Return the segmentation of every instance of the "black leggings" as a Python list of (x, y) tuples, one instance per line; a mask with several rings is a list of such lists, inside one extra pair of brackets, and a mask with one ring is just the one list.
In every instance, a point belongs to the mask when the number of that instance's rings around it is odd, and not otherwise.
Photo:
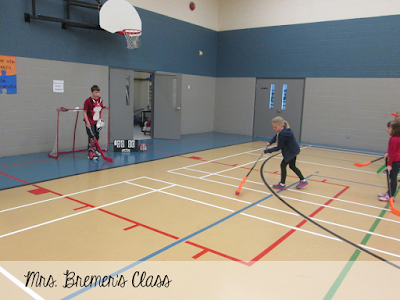
[(298, 176), (300, 180), (304, 180), (304, 178), (301, 172), (296, 166), (296, 158), (298, 157), (294, 157), (294, 158), (287, 162), (284, 161), (286, 160), (282, 160), (281, 165), (281, 181), (279, 181), (283, 184), (285, 184), (287, 173), (286, 169), (288, 164), (290, 168), (290, 169), (294, 171), (294, 173)]
[(390, 186), (390, 194), (388, 189), (388, 192), (393, 198), (397, 188), (397, 176), (399, 172), (400, 166), (400, 161), (394, 161), (392, 165), (392, 169), (389, 175), (390, 181), (389, 188)]

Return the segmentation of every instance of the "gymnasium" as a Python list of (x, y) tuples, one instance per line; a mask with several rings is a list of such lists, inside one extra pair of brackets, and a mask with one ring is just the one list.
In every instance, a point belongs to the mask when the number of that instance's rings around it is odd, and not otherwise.
[[(391, 0), (194, 0), (14, 0), (0, 2), (0, 285), (3, 299), (210, 299), (321, 299), (397, 299), (400, 292), (400, 202), (394, 193), (389, 202), (379, 201), (377, 194), (387, 192), (389, 183), (384, 157), (388, 149), (387, 125), (400, 110), (400, 2)], [(286, 190), (272, 189), (281, 179), (281, 151), (262, 154), (275, 133), (270, 121), (278, 115), (287, 120), (300, 147), (296, 163), (309, 184), (303, 188), (295, 188), (300, 180), (291, 169), (287, 170)], [(96, 159), (89, 159), (84, 104), (95, 84), (99, 87), (103, 106)]]

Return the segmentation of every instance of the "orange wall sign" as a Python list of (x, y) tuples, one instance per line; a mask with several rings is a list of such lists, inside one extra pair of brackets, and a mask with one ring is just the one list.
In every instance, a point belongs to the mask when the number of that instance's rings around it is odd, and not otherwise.
[(17, 92), (16, 79), (16, 57), (12, 56), (10, 56), (0, 55), (0, 93), (2, 93), (4, 88), (5, 89), (7, 90), (7, 94), (16, 94)]

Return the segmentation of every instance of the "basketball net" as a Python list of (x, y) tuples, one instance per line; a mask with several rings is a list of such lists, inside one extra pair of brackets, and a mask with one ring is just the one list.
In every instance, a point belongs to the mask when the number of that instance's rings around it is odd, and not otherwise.
[(139, 37), (141, 33), (141, 30), (131, 29), (126, 29), (119, 33), (124, 35), (126, 39), (127, 43), (127, 48), (130, 49), (135, 49), (139, 47)]

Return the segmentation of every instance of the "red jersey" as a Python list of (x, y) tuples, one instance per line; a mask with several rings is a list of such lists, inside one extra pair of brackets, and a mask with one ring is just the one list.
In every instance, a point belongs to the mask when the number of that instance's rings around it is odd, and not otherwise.
[(387, 165), (390, 166), (392, 166), (393, 162), (398, 161), (400, 161), (400, 136), (391, 136), (388, 143), (388, 152), (387, 150), (388, 156), (388, 161)]
[(92, 99), (94, 98), (90, 97), (89, 98), (85, 100), (83, 109), (88, 112), (87, 113), (88, 118), (90, 124), (96, 124), (97, 120), (101, 119), (101, 111), (104, 106), (103, 105), (101, 97), (97, 99)]

